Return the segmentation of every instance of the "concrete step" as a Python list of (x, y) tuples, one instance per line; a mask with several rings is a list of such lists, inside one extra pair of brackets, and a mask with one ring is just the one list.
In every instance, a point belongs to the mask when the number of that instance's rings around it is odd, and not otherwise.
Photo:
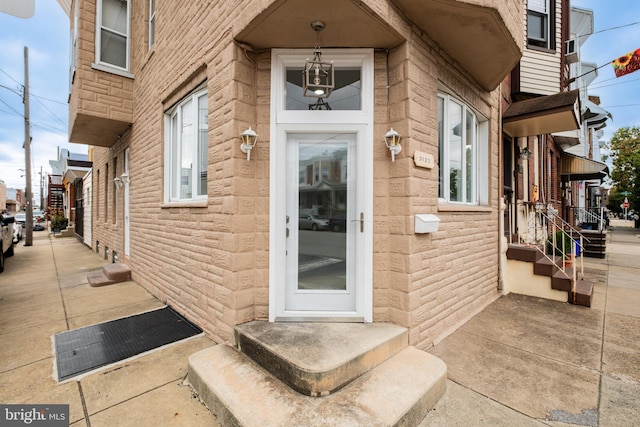
[[(534, 264), (534, 274), (538, 275), (542, 275), (546, 276), (551, 277), (559, 270), (558, 265), (551, 260), (543, 256), (543, 257), (537, 260)], [(556, 257), (557, 262), (561, 262), (561, 258)]]
[(506, 255), (507, 255), (507, 259), (513, 260), (524, 261), (533, 263), (542, 258), (543, 256), (541, 252), (536, 245), (509, 244)]
[(570, 292), (572, 288), (573, 278), (573, 271), (570, 267), (565, 274), (561, 269), (557, 269), (551, 277), (551, 285), (552, 289), (563, 291)]
[(54, 234), (54, 238), (58, 238), (75, 237), (75, 227), (73, 226), (69, 226), (63, 230), (59, 231), (59, 232)]
[(593, 296), (593, 284), (590, 282), (583, 279), (579, 279), (576, 284), (576, 292), (574, 296), (573, 293), (570, 293), (570, 300), (569, 302), (573, 304), (587, 307), (591, 307), (592, 300)]
[(87, 277), (90, 286), (95, 287), (110, 285), (111, 284), (123, 282), (131, 280), (131, 270), (127, 265), (119, 263), (114, 263), (103, 266), (102, 270), (96, 272), (90, 273)]
[(408, 344), (407, 329), (388, 323), (304, 323), (255, 321), (235, 326), (235, 341), (238, 348), (290, 387), (303, 394), (311, 396), (323, 396), (337, 390), (405, 348)]
[[(324, 397), (311, 397), (297, 393), (238, 350), (228, 345), (218, 345), (193, 354), (189, 359), (188, 380), (201, 399), (216, 416), (220, 426), (373, 426), (418, 425), (427, 413), (436, 403), (446, 390), (446, 365), (438, 358), (430, 354), (408, 347), (336, 392)], [(342, 343), (336, 342), (336, 349)]]

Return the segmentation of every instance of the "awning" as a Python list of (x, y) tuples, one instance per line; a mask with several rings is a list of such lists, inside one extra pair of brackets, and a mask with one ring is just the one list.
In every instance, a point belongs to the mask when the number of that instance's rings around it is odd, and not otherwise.
[(551, 95), (543, 96), (512, 103), (503, 114), (503, 131), (512, 137), (523, 137), (580, 129), (580, 111), (579, 90), (568, 91)]
[(573, 155), (567, 153), (563, 153), (561, 159), (560, 171), (561, 173), (561, 180), (566, 182), (567, 181), (602, 179), (609, 174), (608, 166), (604, 163)]
[(606, 126), (606, 122), (608, 119), (612, 119), (611, 113), (610, 113), (589, 100), (585, 100), (585, 110), (583, 114), (583, 118), (586, 122), (589, 127), (597, 129), (600, 129)]
[(552, 134), (553, 139), (563, 150), (563, 151), (571, 147), (576, 146), (580, 144), (580, 137), (578, 129), (573, 131), (566, 131)]
[(68, 183), (69, 182), (74, 182), (75, 180), (76, 179), (81, 178), (79, 179), (84, 178), (84, 177), (90, 169), (84, 169), (86, 168), (79, 169), (76, 168), (72, 169), (67, 169), (64, 174), (64, 179), (66, 179)]

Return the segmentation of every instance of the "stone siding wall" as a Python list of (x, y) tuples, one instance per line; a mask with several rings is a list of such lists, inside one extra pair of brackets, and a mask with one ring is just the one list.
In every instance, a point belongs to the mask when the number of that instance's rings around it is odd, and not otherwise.
[[(265, 7), (259, 2), (194, 2), (184, 5), (177, 14), (170, 4), (158, 2), (155, 45), (148, 51), (146, 2), (134, 2), (132, 10), (133, 118), (132, 128), (108, 149), (96, 149), (94, 157), (94, 182), (93, 247), (96, 239), (123, 254), (123, 196), (112, 183), (114, 163), (118, 176), (124, 169), (124, 149), (130, 148), (131, 258), (121, 258), (132, 267), (133, 279), (200, 325), (216, 342), (231, 340), (234, 325), (255, 319), (268, 319), (269, 215), (270, 52), (246, 52), (232, 40), (232, 23), (243, 25)], [(431, 40), (408, 21), (402, 21), (402, 30), (409, 40), (390, 51), (376, 51), (374, 66), (374, 237), (373, 308), (375, 321), (390, 321), (410, 328), (410, 343), (427, 349), (498, 297), (499, 103), (499, 90), (485, 93)], [(438, 203), (438, 170), (414, 167), (412, 156), (417, 149), (438, 157), (437, 84), (446, 85), (461, 100), (489, 120), (489, 205), (479, 209), (452, 209)], [(205, 80), (208, 89), (209, 117), (208, 202), (174, 205), (164, 202), (164, 112)], [(442, 219), (438, 233), (423, 235), (414, 234), (414, 214), (433, 213)], [(391, 125), (403, 135), (403, 151), (393, 164), (382, 138)], [(261, 137), (248, 162), (239, 148), (239, 135), (251, 125)], [(402, 19), (384, 0), (369, 1), (372, 10), (381, 10), (393, 20)]]

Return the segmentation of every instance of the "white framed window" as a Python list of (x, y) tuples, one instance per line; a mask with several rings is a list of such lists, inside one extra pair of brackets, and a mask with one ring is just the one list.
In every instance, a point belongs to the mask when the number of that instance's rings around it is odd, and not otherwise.
[(148, 28), (149, 32), (148, 37), (148, 45), (149, 51), (153, 47), (155, 34), (155, 19), (156, 15), (155, 10), (155, 0), (149, 0), (149, 17)]
[(478, 114), (465, 104), (449, 94), (439, 93), (438, 98), (438, 130), (439, 152), (439, 202), (444, 203), (455, 203), (471, 205), (488, 205), (488, 120)]
[(544, 48), (551, 48), (550, 32), (551, 24), (551, 17), (549, 0), (529, 0), (527, 7), (527, 41), (528, 45)]
[(125, 71), (129, 71), (130, 19), (130, 0), (98, 0), (96, 21), (97, 25), (96, 38), (96, 60), (97, 64), (104, 65)]
[(73, 29), (71, 41), (70, 54), (70, 61), (69, 84), (69, 92), (71, 92), (71, 87), (73, 83), (75, 71), (76, 71), (77, 57), (78, 36), (79, 14), (79, 0), (76, 0), (74, 5), (73, 20)]
[(179, 202), (201, 200), (206, 200), (207, 196), (208, 137), (208, 105), (207, 90), (200, 88), (187, 96), (165, 114), (165, 202)]

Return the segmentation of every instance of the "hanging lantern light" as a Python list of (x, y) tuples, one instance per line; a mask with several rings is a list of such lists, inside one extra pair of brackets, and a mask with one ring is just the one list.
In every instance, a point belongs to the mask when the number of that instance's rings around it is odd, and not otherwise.
[(325, 28), (325, 23), (321, 21), (313, 21), (311, 24), (312, 29), (316, 31), (317, 39), (316, 46), (314, 52), (314, 56), (312, 60), (307, 59), (305, 63), (305, 67), (303, 71), (303, 97), (328, 98), (335, 86), (334, 79), (334, 69), (333, 62), (324, 62), (321, 55), (319, 37), (319, 32)]

